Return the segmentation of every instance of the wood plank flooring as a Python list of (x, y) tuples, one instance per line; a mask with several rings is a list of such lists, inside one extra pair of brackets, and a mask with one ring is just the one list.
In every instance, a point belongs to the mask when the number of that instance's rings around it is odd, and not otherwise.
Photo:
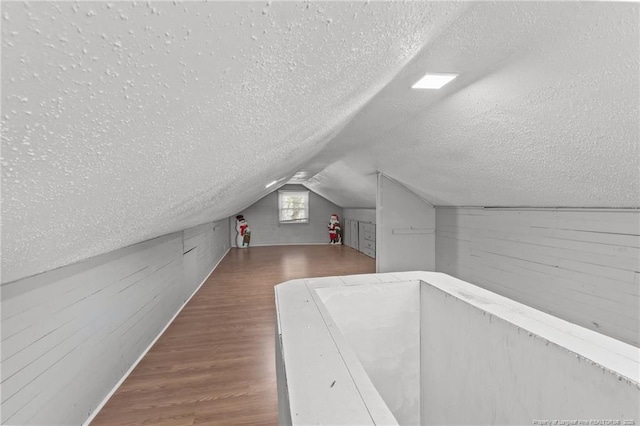
[(275, 321), (274, 284), (297, 278), (370, 273), (375, 272), (375, 260), (345, 246), (320, 245), (316, 246), (279, 246), (232, 249), (189, 303), (92, 422), (92, 425), (277, 425), (277, 399), (274, 345)]

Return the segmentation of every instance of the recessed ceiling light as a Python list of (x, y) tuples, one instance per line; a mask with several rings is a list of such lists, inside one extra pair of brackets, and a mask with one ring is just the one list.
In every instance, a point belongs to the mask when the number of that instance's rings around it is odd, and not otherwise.
[(439, 89), (457, 77), (457, 74), (440, 74), (428, 73), (413, 85), (412, 88), (417, 89)]
[(278, 182), (277, 180), (272, 182), (268, 184), (267, 184), (265, 188), (268, 188), (276, 184)]

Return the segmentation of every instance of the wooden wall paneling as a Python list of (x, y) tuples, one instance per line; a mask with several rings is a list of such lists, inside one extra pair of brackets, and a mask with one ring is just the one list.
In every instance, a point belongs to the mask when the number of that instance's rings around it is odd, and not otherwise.
[[(34, 309), (30, 307), (31, 291), (3, 301), (3, 305), (22, 305), (26, 315), (20, 314), (3, 320), (3, 327), (12, 328), (15, 321), (25, 320), (30, 325), (2, 342), (6, 353), (3, 365), (3, 423), (31, 423), (46, 419), (59, 419), (65, 406), (58, 406), (56, 401), (68, 398), (66, 392), (74, 387), (68, 380), (74, 376), (68, 373), (92, 364), (97, 352), (110, 351), (114, 354), (111, 364), (113, 386), (119, 377), (112, 372), (120, 369), (118, 363), (123, 355), (114, 356), (124, 347), (130, 350), (139, 336), (135, 336), (135, 327), (148, 313), (155, 319), (159, 312), (152, 309), (166, 296), (171, 296), (170, 288), (181, 284), (181, 276), (164, 267), (174, 264), (181, 273), (182, 235), (175, 234), (151, 244), (142, 245), (140, 252), (111, 260), (107, 257), (104, 264), (69, 278), (75, 287), (60, 295), (46, 285), (33, 291), (51, 293), (54, 304), (41, 304)], [(113, 269), (128, 274), (114, 277), (109, 265), (113, 262), (130, 262), (130, 267)], [(75, 384), (76, 393), (82, 393), (84, 387), (97, 386), (83, 380), (83, 385)], [(99, 367), (110, 369), (108, 364)], [(82, 407), (82, 412), (91, 407)], [(104, 382), (96, 385), (104, 387)]]
[[(82, 423), (153, 341), (229, 247), (227, 220), (214, 224), (205, 224), (192, 229), (158, 238), (43, 274), (3, 285), (2, 300), (2, 424)], [(185, 271), (184, 243), (193, 250)], [(215, 226), (221, 229), (216, 235)]]
[(640, 212), (636, 210), (602, 210), (438, 208), (436, 216), (436, 263), (437, 269), (565, 319), (635, 345), (640, 345), (640, 288), (637, 281), (640, 268)]

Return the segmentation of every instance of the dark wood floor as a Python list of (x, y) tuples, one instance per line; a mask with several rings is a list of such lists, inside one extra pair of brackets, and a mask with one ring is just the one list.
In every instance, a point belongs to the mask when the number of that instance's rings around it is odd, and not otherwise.
[(315, 246), (290, 246), (254, 247), (247, 249), (232, 249), (198, 292), (96, 417), (92, 425), (131, 425), (135, 424), (172, 425), (277, 425), (277, 399), (274, 348), (275, 312), (273, 285), (295, 278), (354, 274), (375, 272), (375, 260), (345, 246), (319, 245)]

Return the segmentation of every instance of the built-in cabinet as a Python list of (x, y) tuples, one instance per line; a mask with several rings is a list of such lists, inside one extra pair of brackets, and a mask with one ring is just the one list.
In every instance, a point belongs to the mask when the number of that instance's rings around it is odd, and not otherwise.
[(376, 231), (374, 223), (366, 222), (361, 222), (345, 218), (343, 228), (343, 244), (360, 251), (365, 254), (375, 259), (376, 243)]
[(358, 243), (359, 247), (359, 251), (373, 258), (377, 257), (376, 256), (376, 225), (372, 223), (362, 222), (358, 222), (359, 229), (358, 236), (359, 234), (359, 239)]

